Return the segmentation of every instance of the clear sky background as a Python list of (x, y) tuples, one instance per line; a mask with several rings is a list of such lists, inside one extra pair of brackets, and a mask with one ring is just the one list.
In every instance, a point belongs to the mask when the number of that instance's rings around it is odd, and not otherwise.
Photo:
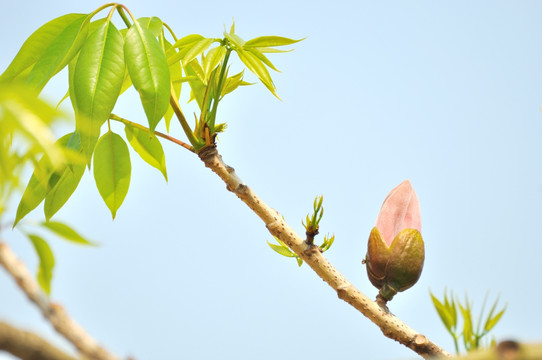
[[(320, 234), (335, 233), (336, 243), (326, 255), (337, 268), (364, 293), (374, 298), (378, 292), (369, 282), (360, 260), (365, 256), (367, 239), (386, 194), (404, 179), (410, 179), (421, 202), (426, 259), (420, 282), (391, 301), (389, 309), (405, 322), (451, 352), (453, 345), (430, 302), (429, 289), (440, 296), (447, 287), (462, 297), (467, 291), (477, 312), (487, 291), (509, 307), (494, 333), (498, 340), (542, 341), (540, 305), (542, 185), (542, 3), (538, 1), (271, 1), (125, 1), (136, 17), (157, 15), (181, 36), (196, 33), (218, 38), (235, 17), (237, 34), (246, 39), (269, 34), (305, 39), (290, 53), (270, 57), (282, 73), (273, 74), (282, 102), (274, 98), (261, 84), (239, 90), (221, 103), (218, 117), (230, 125), (219, 141), (219, 152), (247, 184), (302, 234), (301, 219), (310, 211), (314, 197), (323, 193), (325, 212)], [(101, 243), (100, 248), (83, 248), (49, 237), (57, 260), (52, 296), (101, 343), (120, 356), (134, 355), (137, 359), (416, 359), (416, 354), (382, 335), (377, 327), (342, 300), (308, 268), (270, 251), (265, 240), (273, 240), (263, 224), (192, 153), (165, 143), (169, 182), (134, 155), (130, 191), (114, 222), (88, 173), (56, 219), (70, 223), (88, 237)], [(44, 1), (10, 2), (3, 0), (0, 13), (0, 68), (5, 69), (25, 39), (43, 23), (69, 12), (91, 12), (103, 2)], [(70, 349), (6, 275), (0, 270), (0, 319), (38, 332), (60, 346)], [(38, 260), (29, 243), (15, 231), (1, 235), (34, 273)], [(114, 109), (119, 116), (145, 123), (144, 113), (133, 90)], [(57, 102), (66, 92), (67, 77), (64, 72), (43, 91), (46, 98)], [(27, 218), (42, 220), (41, 207)], [(172, 134), (183, 139), (179, 125), (173, 127)], [(57, 134), (67, 133), (73, 124), (67, 123)]]

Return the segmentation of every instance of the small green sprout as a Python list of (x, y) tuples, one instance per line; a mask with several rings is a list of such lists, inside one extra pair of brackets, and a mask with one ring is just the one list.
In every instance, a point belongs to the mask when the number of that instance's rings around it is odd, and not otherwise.
[[(438, 300), (431, 292), (430, 294), (434, 305), (441, 320), (453, 339), (456, 353), (460, 355), (459, 344), (459, 340), (462, 336), (464, 347), (467, 352), (495, 345), (495, 340), (494, 338), (484, 347), (481, 340), (489, 333), (500, 320), (506, 309), (506, 304), (501, 310), (497, 310), (499, 298), (496, 299), (484, 321), (482, 321), (484, 314), (485, 306), (487, 302), (488, 294), (486, 294), (481, 310), (475, 325), (472, 312), (472, 305), (466, 294), (464, 305), (459, 301), (455, 302), (453, 294), (448, 295), (445, 290), (443, 301)], [(463, 321), (463, 328), (461, 333), (459, 333), (458, 324), (458, 313), (456, 305), (458, 305)]]
[[(315, 198), (313, 205), (313, 211), (312, 215), (306, 215), (306, 221), (301, 221), (306, 231), (307, 238), (305, 242), (310, 246), (314, 246), (314, 238), (319, 232), (319, 224), (323, 216), (323, 196), (320, 195)], [(283, 256), (296, 258), (297, 262), (300, 267), (303, 263), (303, 260), (284, 243), (276, 237), (274, 237), (278, 245), (273, 243), (267, 242), (272, 249)], [(322, 253), (328, 250), (332, 245), (335, 239), (335, 235), (329, 236), (329, 234), (325, 236), (322, 244), (318, 246), (319, 249)]]

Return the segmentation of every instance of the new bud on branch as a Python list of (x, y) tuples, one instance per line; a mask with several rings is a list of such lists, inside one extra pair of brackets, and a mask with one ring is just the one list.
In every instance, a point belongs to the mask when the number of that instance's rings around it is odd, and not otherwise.
[(380, 295), (387, 301), (391, 300), (396, 293), (407, 289), (414, 285), (420, 277), (424, 261), (424, 245), (421, 233), (421, 213), (418, 198), (409, 181), (405, 180), (388, 194), (377, 217), (376, 225), (371, 231), (368, 242), (368, 249), (366, 257), (367, 271), (371, 283), (380, 290)]

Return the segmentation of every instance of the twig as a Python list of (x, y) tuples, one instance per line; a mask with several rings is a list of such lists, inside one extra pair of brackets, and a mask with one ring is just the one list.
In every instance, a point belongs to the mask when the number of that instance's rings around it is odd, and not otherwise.
[(198, 155), (205, 165), (218, 175), (226, 184), (227, 189), (235, 194), (262, 219), (270, 233), (278, 238), (286, 244), (308, 264), (315, 272), (337, 292), (339, 298), (350, 304), (368, 318), (380, 328), (384, 335), (408, 347), (424, 358), (436, 356), (451, 356), (450, 354), (421, 334), (411, 328), (385, 309), (381, 308), (378, 304), (371, 300), (356, 288), (341, 274), (333, 267), (317, 248), (309, 246), (284, 220), (280, 214), (265, 203), (247, 186), (240, 179), (235, 173), (234, 169), (224, 163), (215, 146), (210, 146), (200, 151)]
[(97, 360), (116, 360), (118, 358), (99, 346), (95, 340), (87, 334), (85, 330), (72, 319), (70, 318), (61, 305), (51, 302), (47, 296), (43, 293), (36, 282), (23, 263), (22, 263), (5, 243), (0, 242), (0, 263), (13, 278), (29, 299), (37, 305), (46, 319), (50, 322), (58, 333), (59, 333), (77, 348), (80, 353), (89, 358)]
[(77, 359), (65, 353), (41, 337), (31, 332), (22, 330), (0, 321), (0, 349), (9, 353), (23, 360), (75, 360)]

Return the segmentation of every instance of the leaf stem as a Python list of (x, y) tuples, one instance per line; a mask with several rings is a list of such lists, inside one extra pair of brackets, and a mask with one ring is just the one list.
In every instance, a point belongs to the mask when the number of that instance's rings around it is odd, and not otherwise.
[(202, 144), (195, 136), (192, 131), (185, 117), (180, 108), (180, 106), (177, 100), (175, 89), (173, 88), (173, 84), (171, 84), (171, 90), (170, 103), (184, 131), (189, 141), (194, 148), (199, 148)]
[(218, 104), (220, 100), (222, 92), (222, 88), (224, 83), (225, 72), (227, 67), (228, 60), (232, 50), (228, 47), (224, 58), (221, 70), (219, 75), (219, 79), (217, 87), (217, 93), (214, 100), (210, 118), (209, 127), (214, 131), (215, 122)]
[[(193, 147), (173, 137), (155, 130), (154, 133), (157, 136), (172, 142), (194, 153)], [(114, 114), (110, 114), (110, 119), (113, 120), (118, 121), (126, 125), (129, 125), (145, 131), (151, 133), (150, 129), (144, 126), (139, 124), (120, 117)]]
[(125, 24), (126, 24), (127, 28), (130, 28), (132, 25), (129, 20), (127, 16), (124, 11), (125, 10), (127, 11), (134, 22), (135, 24), (135, 19), (134, 17), (128, 9), (127, 7), (121, 4), (118, 4), (117, 8), (118, 12)]
[(167, 23), (163, 22), (164, 27), (166, 27), (166, 28), (169, 32), (174, 40), (174, 44), (178, 39), (177, 37), (171, 28)]

